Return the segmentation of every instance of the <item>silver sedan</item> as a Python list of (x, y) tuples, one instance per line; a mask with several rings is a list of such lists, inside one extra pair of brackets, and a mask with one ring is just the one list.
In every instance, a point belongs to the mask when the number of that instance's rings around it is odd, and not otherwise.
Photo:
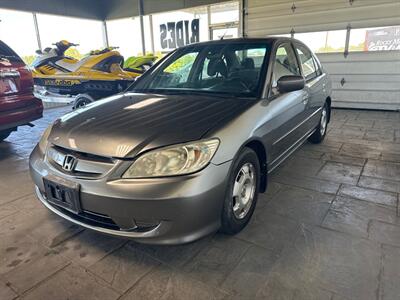
[(245, 227), (254, 212), (258, 194), (266, 191), (268, 175), (292, 153), (306, 141), (319, 143), (324, 139), (330, 117), (331, 97), (331, 82), (319, 61), (305, 45), (297, 40), (283, 38), (225, 40), (194, 44), (176, 50), (155, 65), (123, 93), (101, 100), (63, 116), (48, 128), (30, 156), (30, 171), (36, 186), (37, 197), (46, 207), (63, 218), (87, 228), (111, 235), (133, 238), (145, 243), (172, 244), (190, 242), (218, 230), (233, 235)]

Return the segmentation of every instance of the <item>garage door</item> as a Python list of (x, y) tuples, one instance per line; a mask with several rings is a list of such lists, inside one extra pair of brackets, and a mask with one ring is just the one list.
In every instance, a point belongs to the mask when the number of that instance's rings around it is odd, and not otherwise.
[[(284, 0), (246, 0), (245, 5), (247, 12), (244, 22), (244, 32), (251, 37), (263, 37), (268, 35), (287, 34), (294, 33), (295, 38), (300, 38), (301, 33), (307, 33), (329, 31), (338, 34), (341, 29), (344, 35), (343, 42), (344, 48), (346, 29), (351, 27), (350, 36), (354, 28), (380, 27), (400, 25), (400, 0), (333, 0), (329, 1), (317, 0), (288, 1)], [(365, 51), (351, 52), (346, 57), (343, 52), (329, 53), (319, 53), (318, 55), (325, 67), (332, 76), (334, 89), (333, 94), (333, 105), (339, 107), (345, 107), (400, 110), (400, 50), (390, 51)], [(307, 44), (315, 42), (311, 35), (308, 42), (305, 38), (301, 39)], [(400, 26), (397, 36), (393, 36), (400, 42)], [(336, 52), (329, 48), (327, 52)]]
[(331, 76), (333, 86), (332, 95), (334, 107), (357, 108), (375, 109), (396, 110), (400, 110), (400, 51), (386, 51), (382, 52), (358, 52), (350, 53), (345, 59), (343, 53), (335, 53), (317, 54), (323, 65)]

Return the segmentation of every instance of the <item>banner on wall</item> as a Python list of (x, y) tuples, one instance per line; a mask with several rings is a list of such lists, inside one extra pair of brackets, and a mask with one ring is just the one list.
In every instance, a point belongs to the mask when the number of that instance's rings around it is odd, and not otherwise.
[(369, 51), (392, 50), (400, 50), (400, 27), (389, 27), (387, 28), (368, 30), (366, 32), (365, 46), (365, 51)]
[(162, 50), (173, 49), (194, 43), (199, 42), (200, 38), (200, 19), (194, 19), (190, 21), (188, 20), (183, 20), (176, 22), (169, 22), (160, 25), (160, 42)]

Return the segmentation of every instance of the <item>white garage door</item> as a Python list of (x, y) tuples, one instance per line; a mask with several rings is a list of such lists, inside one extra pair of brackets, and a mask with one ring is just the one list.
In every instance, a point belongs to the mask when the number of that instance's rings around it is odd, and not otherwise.
[(297, 1), (277, 0), (247, 0), (248, 12), (245, 29), (248, 35), (253, 36), (264, 36), (272, 34), (283, 34), (288, 33), (293, 29), (297, 32), (306, 32), (341, 29), (345, 29), (350, 23), (353, 28), (364, 27), (372, 27), (396, 25), (400, 25), (400, 0), (356, 0), (352, 1), (348, 0), (301, 0)]
[(400, 110), (400, 51), (386, 51), (382, 52), (351, 52), (345, 59), (342, 53), (330, 53), (318, 54), (319, 59), (331, 77), (333, 86), (332, 95), (334, 107), (357, 108), (375, 109), (396, 110)]
[[(307, 44), (315, 44), (318, 34), (312, 35), (313, 32), (331, 31), (330, 36), (326, 34), (325, 51), (319, 52), (337, 52), (335, 53), (318, 53), (319, 58), (333, 78), (333, 105), (339, 107), (369, 108), (378, 109), (400, 109), (400, 51), (367, 51), (368, 49), (354, 47), (346, 58), (343, 53), (347, 28), (352, 28), (349, 35), (355, 37), (356, 32), (352, 33), (354, 28), (368, 28), (400, 25), (400, 0), (301, 0), (297, 1), (275, 0), (246, 0), (244, 5), (247, 12), (244, 23), (244, 33), (251, 37), (264, 37), (268, 35), (287, 34), (294, 33), (295, 38), (299, 38)], [(391, 48), (400, 49), (400, 26), (393, 39), (398, 39), (397, 44)], [(332, 45), (329, 45), (328, 36), (332, 41)], [(336, 45), (337, 51), (331, 48)], [(342, 39), (337, 38), (342, 34)], [(338, 41), (343, 42), (342, 46)], [(338, 50), (343, 47), (343, 51)]]

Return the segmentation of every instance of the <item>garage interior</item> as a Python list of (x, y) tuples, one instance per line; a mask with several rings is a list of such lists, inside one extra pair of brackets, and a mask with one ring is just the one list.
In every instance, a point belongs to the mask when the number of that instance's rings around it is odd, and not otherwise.
[[(289, 1), (277, 0), (244, 0), (238, 2), (239, 18), (237, 23), (223, 25), (237, 27), (238, 36), (263, 37), (270, 35), (291, 35), (295, 37), (321, 31), (341, 31), (344, 46), (342, 52), (316, 53), (332, 77), (333, 87), (332, 117), (327, 137), (321, 145), (307, 143), (270, 175), (267, 193), (260, 195), (254, 215), (247, 227), (235, 237), (217, 233), (194, 243), (178, 246), (150, 246), (102, 235), (69, 223), (47, 211), (34, 195), (34, 186), (29, 176), (28, 157), (49, 124), (72, 109), (69, 105), (46, 109), (43, 118), (34, 122), (35, 128), (23, 127), (9, 136), (0, 146), (0, 299), (333, 299), (400, 299), (400, 142), (400, 50), (354, 51), (350, 49), (352, 32), (363, 28), (400, 27), (400, 2), (396, 0), (373, 1), (367, 0), (334, 1), (310, 0)], [(149, 15), (223, 3), (227, 1), (198, 0), (142, 1), (126, 0), (100, 1), (86, 0), (28, 1), (2, 0), (0, 8), (97, 20), (107, 25), (107, 20)], [(141, 45), (143, 51), (155, 49), (150, 41)], [(139, 41), (144, 37), (140, 32), (132, 32), (132, 38)], [(11, 33), (0, 32), (1, 39)], [(104, 43), (108, 45), (106, 28)]]

